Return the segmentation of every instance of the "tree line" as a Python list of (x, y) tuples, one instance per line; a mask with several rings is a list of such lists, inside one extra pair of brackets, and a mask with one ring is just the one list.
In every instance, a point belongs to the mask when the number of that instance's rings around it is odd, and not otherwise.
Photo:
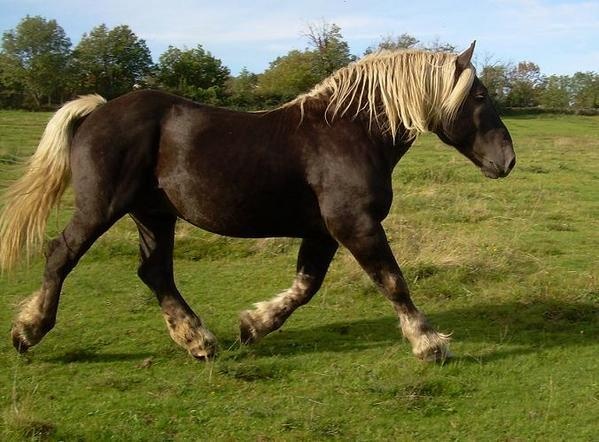
[[(264, 72), (257, 74), (244, 69), (234, 77), (228, 68), (200, 44), (193, 48), (168, 47), (155, 64), (145, 41), (138, 37), (126, 24), (109, 29), (104, 23), (84, 34), (78, 44), (74, 47), (63, 29), (56, 21), (37, 16), (25, 16), (15, 28), (3, 33), (0, 54), (0, 108), (51, 109), (77, 95), (95, 92), (109, 99), (139, 88), (158, 88), (201, 102), (241, 109), (256, 109), (276, 106), (306, 91), (339, 68), (356, 59), (337, 25), (324, 22), (309, 25), (304, 34), (308, 46), (303, 50), (293, 50), (273, 60)], [(599, 108), (599, 74), (592, 72), (577, 72), (572, 75), (543, 75), (535, 63), (526, 60), (515, 64), (498, 62), (488, 58), (477, 62), (478, 74), (499, 108), (539, 107), (576, 110)], [(438, 40), (425, 44), (407, 33), (397, 36), (387, 36), (366, 50), (365, 55), (381, 49), (417, 49), (455, 52), (455, 46)]]

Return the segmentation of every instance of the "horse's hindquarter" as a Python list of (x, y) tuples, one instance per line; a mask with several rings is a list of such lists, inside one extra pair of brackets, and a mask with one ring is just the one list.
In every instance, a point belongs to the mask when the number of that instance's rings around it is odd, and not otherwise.
[(276, 116), (265, 114), (250, 114), (215, 108), (176, 105), (163, 120), (156, 173), (159, 185), (182, 218), (201, 228), (224, 235), (247, 237), (282, 236), (304, 236), (316, 233), (323, 228), (316, 199), (305, 181), (300, 159), (289, 142), (288, 134), (279, 131)]

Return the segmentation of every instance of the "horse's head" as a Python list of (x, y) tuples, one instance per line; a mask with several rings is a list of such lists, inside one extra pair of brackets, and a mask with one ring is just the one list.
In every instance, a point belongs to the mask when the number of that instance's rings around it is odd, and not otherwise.
[[(455, 117), (449, 122), (444, 122), (434, 131), (442, 141), (454, 147), (478, 166), (485, 175), (490, 178), (498, 178), (507, 176), (515, 165), (515, 155), (510, 134), (500, 118), (492, 103), (486, 88), (476, 76), (472, 86)], [(456, 80), (470, 64), (474, 48), (474, 42), (470, 47), (456, 58)]]

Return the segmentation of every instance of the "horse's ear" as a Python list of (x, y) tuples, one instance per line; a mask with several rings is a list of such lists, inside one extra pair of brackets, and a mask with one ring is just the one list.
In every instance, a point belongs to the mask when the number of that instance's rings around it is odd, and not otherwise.
[(456, 60), (456, 74), (458, 75), (466, 69), (469, 65), (471, 61), (475, 46), (476, 40), (472, 42), (472, 43), (468, 49), (467, 49), (459, 55)]

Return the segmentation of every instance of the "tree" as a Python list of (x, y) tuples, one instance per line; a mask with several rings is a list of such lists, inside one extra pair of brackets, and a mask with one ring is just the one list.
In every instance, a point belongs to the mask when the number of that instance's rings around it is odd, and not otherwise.
[(523, 61), (508, 72), (508, 83), (509, 91), (506, 98), (506, 105), (514, 107), (529, 107), (538, 105), (539, 94), (542, 84), (542, 78), (539, 66), (532, 62), (528, 61)]
[(456, 52), (456, 46), (450, 43), (443, 42), (437, 37), (428, 44), (423, 46), (423, 49), (433, 52), (447, 52), (451, 53)]
[(333, 23), (331, 24), (324, 21), (320, 23), (313, 23), (308, 25), (308, 30), (304, 34), (315, 56), (314, 61), (314, 68), (316, 77), (323, 79), (340, 68), (345, 66), (357, 58), (350, 53), (348, 44), (343, 38), (340, 27)]
[(4, 33), (2, 39), (2, 50), (0, 54), (0, 81), (3, 86), (3, 93), (5, 97), (11, 95), (13, 100), (15, 94), (25, 94), (25, 106), (39, 109), (43, 103), (49, 105), (61, 99), (67, 82), (71, 43), (64, 31), (55, 20), (47, 20), (39, 16), (25, 16), (15, 29)]
[(576, 108), (599, 108), (599, 74), (592, 72), (576, 72), (572, 77), (571, 82), (573, 103)]
[(229, 104), (235, 108), (247, 110), (256, 108), (258, 105), (257, 93), (258, 75), (250, 72), (244, 67), (238, 76), (230, 78), (227, 84), (227, 93), (229, 97)]
[(0, 52), (0, 108), (18, 108), (23, 107), (23, 98), (24, 92), (22, 83), (18, 82), (12, 82), (5, 69), (9, 65), (9, 61), (5, 59), (5, 55)]
[(208, 51), (204, 50), (199, 44), (196, 48), (182, 50), (171, 46), (160, 56), (156, 74), (158, 84), (165, 89), (192, 99), (213, 104), (221, 104), (226, 93), (226, 84), (229, 78), (230, 72), (228, 68), (222, 65), (222, 61), (216, 58)]
[(370, 46), (365, 50), (364, 55), (370, 54), (380, 50), (399, 50), (412, 49), (416, 48), (419, 43), (418, 39), (411, 35), (406, 33), (404, 33), (399, 36), (395, 37), (392, 35), (388, 35), (382, 38), (381, 41), (374, 46)]
[(545, 79), (542, 89), (539, 95), (539, 103), (546, 108), (566, 108), (570, 106), (571, 98), (570, 85), (571, 87), (571, 79), (567, 76), (563, 76), (551, 75)]
[(479, 69), (479, 78), (486, 87), (489, 93), (489, 95), (497, 109), (501, 109), (505, 106), (506, 94), (508, 87), (508, 79), (507, 75), (509, 70), (509, 66), (500, 62), (492, 62), (490, 57), (488, 57)]
[(404, 33), (397, 37), (390, 35), (385, 36), (375, 45), (369, 47), (365, 50), (364, 55), (370, 54), (380, 50), (401, 50), (416, 49), (434, 52), (455, 52), (456, 46), (452, 44), (440, 41), (438, 37), (429, 43), (422, 43), (415, 37), (406, 33)]
[(267, 70), (259, 77), (257, 87), (257, 92), (266, 102), (269, 105), (277, 104), (295, 97), (301, 93), (306, 92), (322, 79), (322, 76), (316, 73), (318, 71), (314, 67), (317, 62), (314, 51), (302, 51), (294, 50), (285, 55), (277, 58), (272, 62)]
[(355, 60), (355, 56), (350, 54), (348, 43), (343, 40), (340, 28), (336, 25), (323, 22), (318, 24), (310, 24), (304, 35), (308, 40), (309, 47), (303, 51), (293, 50), (271, 62), (269, 68), (258, 78), (257, 92), (264, 99), (268, 105), (278, 104), (307, 91), (335, 71)]
[(137, 37), (128, 26), (122, 25), (109, 30), (106, 25), (102, 24), (83, 36), (73, 53), (74, 68), (77, 73), (75, 88), (81, 92), (96, 92), (108, 98), (116, 97), (132, 90), (135, 85), (142, 83), (147, 75), (151, 72), (152, 64), (150, 52), (144, 40)]

